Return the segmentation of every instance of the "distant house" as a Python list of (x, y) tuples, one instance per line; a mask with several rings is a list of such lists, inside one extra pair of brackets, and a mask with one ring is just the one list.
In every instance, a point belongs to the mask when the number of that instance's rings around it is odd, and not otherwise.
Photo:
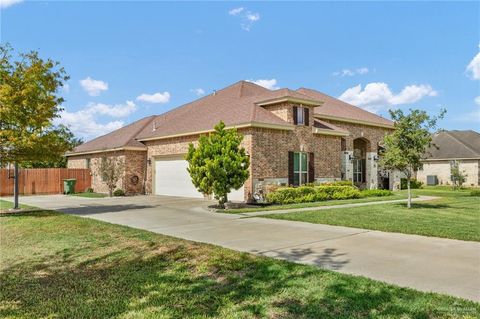
[(434, 145), (427, 151), (426, 158), (424, 162), (423, 169), (417, 172), (417, 179), (427, 184), (427, 177), (430, 176), (430, 181), (436, 180), (439, 185), (451, 185), (451, 166), (458, 165), (460, 171), (467, 175), (466, 179), (465, 186), (479, 186), (480, 176), (480, 172), (479, 168), (480, 162), (480, 133), (470, 130), (463, 131), (455, 130), (450, 131), (443, 131), (435, 134), (433, 138)]
[(231, 200), (251, 200), (252, 195), (270, 185), (301, 185), (306, 183), (339, 180), (352, 180), (358, 187), (372, 189), (379, 187), (398, 189), (399, 179), (397, 172), (387, 172), (378, 168), (378, 150), (385, 135), (394, 131), (394, 123), (381, 117), (314, 90), (303, 88), (296, 90), (284, 89), (270, 90), (246, 81), (240, 81), (228, 87), (160, 115), (147, 117), (76, 147), (73, 151), (67, 154), (69, 168), (91, 168), (93, 173), (92, 186), (96, 192), (107, 192), (106, 185), (95, 172), (103, 156), (115, 157), (125, 161), (125, 174), (117, 186), (129, 194), (145, 193), (149, 194), (192, 197), (204, 197), (195, 188), (187, 171), (185, 156), (190, 143), (196, 144), (200, 135), (209, 133), (221, 119), (229, 129), (235, 127), (244, 137), (242, 145), (250, 156), (250, 177), (242, 188), (229, 194)]

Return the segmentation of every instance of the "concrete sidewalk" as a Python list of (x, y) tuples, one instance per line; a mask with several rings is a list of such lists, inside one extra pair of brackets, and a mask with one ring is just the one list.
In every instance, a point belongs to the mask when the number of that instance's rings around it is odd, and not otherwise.
[(228, 248), (300, 263), (309, 264), (349, 274), (360, 275), (405, 287), (448, 294), (473, 300), (480, 301), (480, 243), (360, 229), (254, 217), (246, 218), (240, 215), (213, 213), (207, 211), (206, 206), (211, 203), (204, 200), (154, 196), (141, 196), (118, 198), (89, 199), (69, 196), (56, 195), (21, 197), (22, 203), (47, 209), (54, 209), (77, 215), (113, 223), (134, 227), (190, 240), (218, 245)]
[[(289, 209), (272, 210), (268, 211), (267, 210), (255, 212), (241, 213), (238, 215), (247, 216), (261, 216), (277, 214), (286, 214), (296, 212), (314, 211), (321, 210), (335, 209), (365, 206), (384, 204), (406, 202), (408, 199), (400, 199), (396, 200), (391, 200), (368, 202), (337, 205), (327, 206), (323, 206), (309, 207)], [(428, 201), (438, 199), (441, 197), (429, 196), (418, 196), (420, 197), (413, 198), (411, 202), (417, 202)]]

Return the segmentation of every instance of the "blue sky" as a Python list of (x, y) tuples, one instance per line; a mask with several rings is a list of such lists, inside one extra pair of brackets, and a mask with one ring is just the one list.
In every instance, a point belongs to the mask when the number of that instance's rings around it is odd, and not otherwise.
[(440, 126), (446, 129), (480, 129), (480, 56), (479, 52), (480, 6), (478, 2), (175, 2), (92, 2), (0, 0), (1, 43), (9, 42), (17, 51), (38, 50), (42, 56), (59, 61), (71, 77), (63, 94), (66, 100), (60, 122), (68, 124), (77, 135), (89, 139), (148, 115), (161, 113), (240, 80), (252, 80), (268, 87), (313, 88), (387, 117), (389, 108), (420, 108), (436, 115), (443, 106), (449, 111)]

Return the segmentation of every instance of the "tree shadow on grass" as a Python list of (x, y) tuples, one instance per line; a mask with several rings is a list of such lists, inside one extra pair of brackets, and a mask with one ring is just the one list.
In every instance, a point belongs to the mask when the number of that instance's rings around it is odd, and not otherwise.
[[(94, 251), (90, 246), (65, 248), (53, 254), (11, 264), (0, 272), (0, 317), (14, 317), (33, 318), (46, 317), (71, 318), (107, 318), (123, 316), (138, 317), (155, 317), (162, 316), (176, 318), (211, 317), (226, 318), (234, 316), (241, 318), (265, 317), (332, 318), (347, 318), (373, 316), (425, 318), (437, 314), (435, 295), (426, 295), (364, 279), (321, 270), (312, 266), (304, 266), (235, 252), (211, 246), (170, 239), (164, 242), (151, 241), (140, 247), (135, 245), (98, 251)], [(442, 297), (441, 304), (455, 302), (454, 298)], [(326, 252), (328, 256), (335, 254), (333, 250)], [(426, 306), (417, 306), (424, 301)]]
[[(438, 203), (430, 202), (431, 203), (425, 202), (412, 202), (412, 207), (413, 209), (418, 208), (440, 209), (451, 208), (451, 206), (447, 204)], [(407, 203), (405, 202), (401, 202), (403, 203), (399, 203), (391, 204), (395, 206), (396, 206), (400, 208), (407, 208)]]

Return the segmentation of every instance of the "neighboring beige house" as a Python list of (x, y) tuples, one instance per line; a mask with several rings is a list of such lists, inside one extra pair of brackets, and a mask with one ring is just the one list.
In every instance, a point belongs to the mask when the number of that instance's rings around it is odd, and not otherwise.
[(379, 171), (377, 163), (379, 144), (385, 135), (393, 130), (393, 122), (314, 90), (302, 88), (297, 90), (284, 89), (270, 90), (246, 81), (240, 81), (226, 88), (160, 115), (147, 117), (81, 145), (68, 154), (68, 167), (91, 167), (94, 176), (92, 184), (95, 191), (106, 192), (106, 187), (95, 172), (101, 156), (114, 156), (123, 159), (126, 163), (125, 175), (117, 187), (124, 189), (127, 194), (141, 193), (193, 197), (204, 197), (193, 187), (186, 168), (188, 163), (183, 159), (190, 143), (197, 143), (200, 134), (206, 134), (212, 131), (215, 124), (222, 120), (228, 128), (237, 128), (244, 136), (243, 145), (250, 157), (250, 177), (241, 189), (230, 194), (229, 200), (251, 200), (254, 193), (264, 189), (268, 184), (283, 185), (299, 185), (313, 181), (352, 180), (360, 187), (372, 189), (379, 187), (398, 188), (398, 176)]
[(417, 172), (417, 179), (427, 184), (427, 176), (431, 176), (430, 180), (435, 181), (440, 185), (451, 185), (451, 169), (452, 165), (458, 165), (460, 171), (467, 175), (466, 178), (465, 186), (479, 186), (480, 178), (479, 164), (480, 162), (480, 133), (470, 130), (463, 131), (454, 130), (450, 131), (442, 131), (433, 135), (433, 144), (426, 153), (426, 157), (422, 169)]

